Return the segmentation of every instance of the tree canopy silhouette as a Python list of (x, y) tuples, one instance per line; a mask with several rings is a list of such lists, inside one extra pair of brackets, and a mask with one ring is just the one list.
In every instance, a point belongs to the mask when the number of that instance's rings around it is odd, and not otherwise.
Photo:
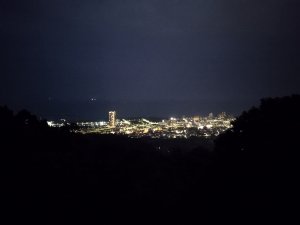
[[(210, 211), (215, 214), (235, 212), (235, 215), (244, 212), (246, 207), (272, 206), (274, 202), (292, 192), (290, 187), (298, 187), (282, 180), (283, 176), (290, 181), (295, 179), (298, 175), (299, 143), (298, 139), (300, 123), (300, 95), (287, 97), (263, 99), (260, 105), (242, 113), (233, 123), (233, 127), (216, 139), (214, 151), (199, 147), (191, 150), (176, 148), (166, 152), (157, 151), (156, 142), (160, 146), (170, 146), (162, 140), (155, 142), (140, 139), (134, 139), (113, 135), (82, 135), (71, 131), (77, 128), (73, 123), (60, 128), (50, 128), (44, 120), (40, 120), (25, 109), (15, 114), (6, 107), (0, 107), (1, 158), (6, 173), (2, 181), (7, 185), (5, 204), (17, 205), (30, 202), (32, 206), (24, 205), (25, 210), (17, 211), (32, 218), (40, 214), (41, 221), (48, 222), (46, 218), (53, 218), (56, 225), (60, 217), (75, 221), (83, 214), (85, 223), (87, 218), (98, 219), (99, 215), (108, 224), (120, 224), (124, 217), (135, 218), (138, 224), (147, 222), (145, 218), (157, 218), (161, 214), (171, 223), (170, 218), (176, 223), (181, 216), (185, 222), (180, 224), (187, 224), (186, 218), (190, 218), (192, 211), (197, 215), (202, 209), (203, 215)], [(192, 145), (193, 139), (187, 139), (186, 144)], [(228, 207), (228, 202), (239, 207)], [(282, 185), (286, 185), (287, 189), (281, 189)], [(15, 215), (16, 210), (9, 210)], [(271, 176), (276, 178), (270, 181)], [(112, 221), (115, 215), (119, 216)]]
[(260, 170), (263, 167), (277, 168), (288, 167), (295, 165), (294, 160), (299, 158), (299, 146), (300, 108), (300, 95), (294, 95), (286, 97), (262, 99), (259, 107), (254, 107), (247, 111), (244, 111), (236, 120), (232, 122), (233, 127), (219, 136), (215, 142), (215, 148), (217, 153), (228, 160), (234, 161), (243, 160), (242, 163), (248, 162), (247, 167), (250, 163), (253, 169), (256, 165)]

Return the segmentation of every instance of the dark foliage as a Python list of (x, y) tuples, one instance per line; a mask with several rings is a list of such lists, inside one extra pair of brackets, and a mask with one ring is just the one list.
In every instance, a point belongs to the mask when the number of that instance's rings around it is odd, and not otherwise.
[(208, 196), (200, 196), (202, 192), (206, 193), (209, 187), (204, 171), (209, 167), (213, 154), (205, 149), (201, 148), (190, 150), (188, 155), (182, 149), (160, 152), (150, 141), (107, 135), (81, 135), (69, 132), (71, 127), (56, 129), (48, 127), (46, 122), (38, 119), (27, 111), (21, 111), (15, 115), (5, 107), (0, 107), (1, 129), (1, 150), (5, 176), (4, 180), (6, 197), (5, 199), (6, 209), (13, 221), (20, 218), (44, 224), (71, 223), (78, 222), (82, 223), (115, 224), (127, 221), (131, 223), (154, 224), (163, 223), (158, 219), (164, 218), (169, 222), (182, 218), (186, 221), (185, 215), (192, 214), (192, 204), (200, 205), (197, 199), (201, 197), (201, 205), (207, 207)]
[(287, 199), (295, 199), (297, 186), (299, 149), (298, 135), (300, 108), (300, 96), (293, 96), (284, 98), (264, 99), (259, 107), (243, 113), (233, 124), (233, 128), (216, 139), (216, 152), (202, 147), (183, 148), (189, 141), (177, 140), (177, 147), (172, 148), (171, 142), (162, 139), (159, 145), (169, 150), (159, 151), (154, 141), (107, 135), (80, 135), (72, 132), (74, 125), (64, 127), (60, 129), (48, 127), (46, 122), (24, 110), (16, 114), (6, 107), (0, 107), (1, 163), (4, 174), (2, 180), (5, 196), (3, 201), (6, 214), (13, 225), (18, 221), (27, 221), (43, 224), (69, 224), (74, 223), (89, 224), (191, 224), (200, 221), (229, 218), (236, 219), (241, 217), (248, 220), (260, 214), (267, 216), (267, 211), (282, 213), (282, 205), (290, 210)]
[(299, 135), (300, 119), (300, 95), (292, 95), (294, 96), (279, 98), (270, 98), (261, 100), (261, 104), (258, 108), (254, 107), (248, 111), (244, 112), (232, 123), (233, 127), (219, 137), (216, 141), (216, 150), (221, 156), (237, 159), (241, 157), (244, 157), (257, 163), (261, 159), (263, 164), (268, 164), (268, 158), (270, 163), (275, 162), (274, 160), (279, 160), (286, 165), (290, 163), (284, 160), (292, 160), (299, 157), (299, 152), (297, 148), (299, 145), (298, 139)]
[[(230, 184), (227, 193), (240, 193), (243, 198), (248, 205), (252, 205), (270, 210), (272, 209), (274, 214), (280, 215), (285, 211), (293, 212), (294, 208), (292, 206), (297, 200), (299, 186), (297, 179), (299, 176), (299, 155), (300, 101), (300, 95), (294, 95), (287, 97), (262, 99), (259, 107), (254, 107), (247, 111), (242, 113), (233, 123), (233, 127), (218, 137), (215, 143), (215, 149), (218, 156), (217, 162), (220, 179)], [(238, 189), (232, 188), (234, 186), (238, 187)]]

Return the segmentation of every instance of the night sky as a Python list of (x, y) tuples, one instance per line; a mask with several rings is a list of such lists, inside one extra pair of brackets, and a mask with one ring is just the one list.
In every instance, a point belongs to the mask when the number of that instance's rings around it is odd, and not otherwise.
[(120, 117), (154, 116), (161, 117), (215, 113), (226, 111), (236, 115), (258, 103), (261, 98), (287, 95), (300, 93), (300, 0), (90, 0), (86, 1), (78, 0), (0, 0), (0, 105), (6, 105), (15, 110), (25, 108), (41, 116), (51, 119), (65, 118), (89, 120), (98, 120), (107, 119), (107, 111), (115, 109)]

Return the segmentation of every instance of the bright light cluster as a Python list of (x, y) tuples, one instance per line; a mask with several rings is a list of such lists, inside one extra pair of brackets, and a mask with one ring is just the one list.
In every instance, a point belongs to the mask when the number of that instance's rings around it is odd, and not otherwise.
[(235, 118), (224, 113), (222, 113), (215, 117), (211, 113), (206, 117), (200, 117), (200, 116), (176, 118), (172, 116), (170, 119), (154, 122), (144, 118), (132, 120), (121, 119), (119, 120), (116, 119), (116, 112), (113, 111), (109, 113), (109, 122), (103, 122), (77, 123), (80, 128), (78, 132), (85, 133), (112, 134), (123, 135), (135, 138), (147, 137), (156, 138), (179, 138), (202, 137), (210, 137), (217, 136), (232, 126), (231, 123)]

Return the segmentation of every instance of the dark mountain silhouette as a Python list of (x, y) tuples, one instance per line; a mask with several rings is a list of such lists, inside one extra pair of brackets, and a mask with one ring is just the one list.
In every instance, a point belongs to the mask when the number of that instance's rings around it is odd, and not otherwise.
[[(297, 148), (299, 145), (298, 137), (299, 139), (300, 116), (300, 95), (294, 95), (289, 97), (262, 99), (259, 107), (254, 107), (249, 110), (244, 112), (232, 123), (233, 127), (220, 136), (216, 141), (216, 151), (222, 156), (235, 159), (245, 158), (258, 164), (257, 169), (262, 170), (258, 166), (264, 166), (268, 167), (277, 166), (277, 163), (288, 165), (295, 164), (291, 162), (299, 157), (299, 152)], [(274, 166), (270, 164), (275, 163)], [(255, 168), (253, 164), (253, 169)]]
[(216, 163), (218, 170), (219, 182), (226, 183), (228, 188), (223, 189), (229, 195), (239, 196), (247, 206), (253, 206), (259, 209), (269, 211), (273, 214), (281, 215), (285, 212), (293, 213), (293, 209), (292, 205), (298, 201), (298, 189), (299, 187), (297, 179), (299, 175), (299, 158), (300, 96), (297, 95), (287, 97), (262, 99), (259, 107), (254, 107), (249, 110), (244, 112), (232, 123), (233, 127), (218, 137), (215, 143), (215, 149), (217, 157)]
[(70, 132), (70, 127), (50, 128), (45, 121), (24, 110), (15, 114), (6, 107), (0, 107), (1, 163), (4, 175), (2, 179), (5, 209), (4, 214), (10, 219), (10, 223), (21, 221), (43, 224), (68, 224), (72, 223), (89, 224), (118, 224), (122, 223), (139, 224), (193, 224), (199, 221), (230, 218), (255, 218), (259, 215), (269, 216), (268, 212), (283, 214), (283, 207), (292, 211), (287, 200), (295, 200), (298, 192), (297, 186), (299, 150), (298, 133), (300, 122), (300, 96), (296, 95), (289, 97), (264, 99), (259, 107), (255, 107), (245, 112), (233, 122), (233, 127), (215, 140), (215, 152), (201, 146), (193, 149), (187, 148), (182, 144), (172, 148), (172, 142), (161, 141), (163, 145), (169, 147), (170, 151), (161, 152), (157, 150), (156, 143), (142, 139), (132, 139), (120, 136), (102, 135), (82, 135)]

